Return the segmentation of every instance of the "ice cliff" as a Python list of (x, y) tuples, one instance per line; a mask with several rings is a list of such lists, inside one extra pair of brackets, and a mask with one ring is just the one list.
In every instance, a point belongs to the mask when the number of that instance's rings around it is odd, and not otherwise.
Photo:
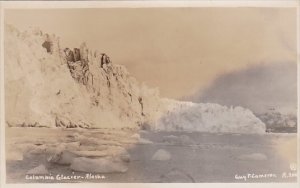
[[(51, 127), (55, 126), (72, 127), (114, 127), (121, 126), (123, 127), (135, 125), (150, 118), (152, 109), (146, 108), (149, 106), (153, 107), (157, 104), (158, 96), (155, 90), (151, 90), (144, 86), (139, 85), (135, 79), (131, 77), (123, 66), (114, 64), (100, 69), (100, 53), (87, 49), (85, 44), (81, 44), (81, 48), (85, 50), (81, 56), (88, 59), (88, 66), (83, 66), (79, 61), (68, 64), (59, 43), (59, 38), (53, 35), (49, 36), (53, 44), (52, 49), (53, 53), (47, 53), (47, 50), (41, 46), (45, 40), (45, 34), (38, 30), (34, 29), (24, 32), (20, 32), (12, 26), (6, 25), (5, 30), (5, 90), (6, 112), (6, 122), (12, 126), (42, 126)], [(138, 98), (142, 98), (143, 110), (140, 102)]]
[(167, 108), (163, 114), (159, 119), (154, 125), (154, 128), (158, 130), (180, 130), (189, 131), (212, 132), (217, 132), (240, 133), (265, 133), (265, 126), (263, 122), (259, 119), (249, 110), (238, 106), (236, 107), (230, 107), (222, 106), (218, 104), (208, 103), (197, 103), (177, 101), (168, 99), (162, 100), (164, 104)]
[[(150, 129), (163, 130), (187, 130), (217, 132), (236, 132), (261, 133), (265, 131), (265, 125), (249, 110), (240, 107), (230, 108), (216, 104), (198, 104), (167, 99), (161, 99), (157, 91), (139, 83), (129, 74), (124, 66), (118, 65), (116, 61), (101, 68), (101, 53), (87, 48), (85, 43), (78, 47), (82, 59), (74, 62), (69, 62), (64, 52), (65, 47), (61, 47), (59, 37), (47, 34), (37, 29), (21, 32), (12, 26), (5, 24), (4, 50), (5, 86), (5, 120), (8, 126), (60, 127), (107, 128), (136, 127), (147, 124)], [(44, 44), (45, 40), (51, 40), (51, 53), (46, 49)]]

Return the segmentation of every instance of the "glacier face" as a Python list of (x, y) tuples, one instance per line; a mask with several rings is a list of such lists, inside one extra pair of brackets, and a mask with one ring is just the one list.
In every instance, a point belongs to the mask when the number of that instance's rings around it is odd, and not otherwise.
[(230, 108), (216, 104), (208, 104), (185, 102), (159, 98), (159, 91), (138, 83), (127, 71), (125, 67), (114, 63), (103, 68), (100, 67), (101, 53), (87, 48), (85, 44), (80, 47), (88, 66), (83, 67), (80, 61), (74, 62), (71, 70), (59, 42), (59, 38), (54, 35), (50, 37), (53, 44), (53, 53), (49, 53), (42, 46), (45, 40), (45, 35), (42, 31), (36, 30), (21, 32), (12, 26), (5, 24), (4, 56), (5, 80), (5, 120), (8, 126), (31, 126), (64, 127), (103, 128), (111, 128), (134, 127), (146, 123), (154, 130), (174, 131), (180, 130), (193, 131), (216, 132), (261, 133), (265, 132), (265, 125), (249, 110), (240, 107)]
[[(5, 47), (5, 90), (6, 112), (6, 121), (8, 125), (13, 126), (78, 127), (91, 127), (95, 128), (100, 127), (104, 128), (131, 127), (146, 120), (152, 116), (148, 106), (152, 106), (151, 110), (156, 108), (154, 104), (158, 104), (158, 94), (156, 90), (150, 89), (138, 83), (134, 78), (130, 76), (125, 67), (116, 64), (103, 68), (100, 67), (100, 53), (87, 49), (86, 54), (88, 61), (88, 68), (84, 71), (80, 61), (72, 63), (74, 69), (71, 70), (70, 66), (67, 62), (59, 43), (59, 38), (53, 35), (51, 37), (53, 45), (53, 53), (47, 53), (46, 49), (42, 47), (45, 36), (41, 31), (32, 30), (24, 32), (20, 32), (12, 26), (6, 25), (5, 30), (5, 39), (4, 43)], [(143, 104), (144, 108), (142, 113), (141, 105), (138, 98), (143, 98)], [(87, 79), (87, 83), (82, 81)]]
[(177, 101), (168, 99), (162, 99), (162, 100), (166, 107), (164, 112), (161, 116), (155, 123), (154, 129), (158, 130), (177, 131), (189, 131), (212, 132), (245, 133), (264, 133), (266, 129), (264, 123), (259, 119), (249, 110), (242, 107), (230, 107), (222, 106), (218, 104), (208, 103), (197, 103)]

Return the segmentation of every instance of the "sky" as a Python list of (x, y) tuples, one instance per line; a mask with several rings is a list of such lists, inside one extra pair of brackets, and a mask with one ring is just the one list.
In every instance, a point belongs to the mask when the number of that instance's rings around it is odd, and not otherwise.
[(268, 64), (280, 63), (296, 63), (296, 40), (297, 35), (296, 24), (296, 8), (203, 8), (138, 8), (72, 9), (23, 9), (5, 10), (4, 22), (15, 25), (21, 31), (31, 26), (37, 27), (46, 32), (55, 34), (61, 38), (61, 47), (77, 48), (82, 42), (86, 42), (90, 49), (96, 49), (109, 55), (113, 63), (125, 65), (131, 74), (140, 82), (144, 82), (151, 87), (158, 87), (162, 97), (181, 99), (195, 94), (200, 95), (213, 85), (222, 75), (246, 70), (250, 67)]

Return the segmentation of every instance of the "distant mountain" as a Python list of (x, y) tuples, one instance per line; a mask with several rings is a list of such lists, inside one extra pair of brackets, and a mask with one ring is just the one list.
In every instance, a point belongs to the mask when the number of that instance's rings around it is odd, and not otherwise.
[(287, 133), (292, 132), (296, 133), (297, 131), (297, 116), (292, 114), (283, 114), (279, 112), (274, 109), (272, 109), (265, 113), (260, 114), (256, 114), (256, 116), (262, 120), (265, 123), (267, 132), (280, 132)]
[(274, 108), (281, 113), (286, 114), (292, 114), (296, 115), (297, 111), (297, 63), (293, 62), (275, 62), (273, 63), (265, 63), (250, 66), (242, 70), (225, 73), (221, 75), (211, 83), (209, 87), (203, 90), (199, 91), (193, 95), (188, 97), (187, 99), (193, 102), (207, 102), (216, 103), (229, 106), (242, 106), (250, 109), (256, 113), (266, 113), (269, 109)]

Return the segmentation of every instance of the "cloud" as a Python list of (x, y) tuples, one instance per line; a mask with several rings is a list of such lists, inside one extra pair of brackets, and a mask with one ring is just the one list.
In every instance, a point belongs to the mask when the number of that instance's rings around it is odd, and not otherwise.
[(230, 106), (241, 106), (246, 107), (257, 113), (261, 113), (271, 108), (275, 108), (280, 111), (291, 113), (296, 113), (297, 101), (297, 64), (289, 62), (290, 63), (262, 63), (258, 65), (252, 65), (245, 69), (224, 74), (221, 75), (214, 80), (210, 86), (203, 90), (197, 92), (193, 95), (186, 98), (194, 102), (210, 102)]

